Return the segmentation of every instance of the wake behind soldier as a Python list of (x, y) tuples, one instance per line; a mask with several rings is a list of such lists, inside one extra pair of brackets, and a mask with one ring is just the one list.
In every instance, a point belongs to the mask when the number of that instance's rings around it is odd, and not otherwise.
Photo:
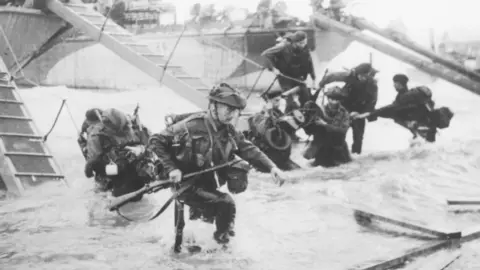
[[(237, 91), (226, 84), (222, 84), (212, 89), (208, 97), (210, 101), (207, 112), (196, 113), (168, 127), (160, 133), (152, 135), (149, 141), (148, 148), (155, 152), (160, 160), (166, 174), (175, 183), (182, 181), (182, 175), (189, 173), (201, 171), (207, 168), (224, 164), (235, 159), (244, 159), (231, 166), (217, 171), (200, 175), (193, 183), (191, 187), (177, 199), (183, 203), (201, 212), (204, 219), (212, 221), (214, 216), (216, 226), (214, 238), (218, 243), (227, 243), (234, 234), (233, 226), (236, 214), (236, 208), (234, 200), (230, 195), (216, 190), (226, 183), (230, 192), (234, 194), (245, 191), (248, 183), (247, 175), (250, 167), (246, 161), (253, 163), (260, 163), (269, 168), (273, 178), (282, 184), (281, 172), (270, 159), (240, 133), (236, 131), (231, 122), (246, 107), (246, 101)], [(197, 211), (191, 212), (190, 219), (195, 219), (199, 217), (191, 215)]]
[[(309, 49), (307, 45), (307, 34), (302, 31), (298, 31), (290, 36), (290, 41), (273, 47), (264, 51), (261, 55), (267, 58), (268, 67), (267, 68), (277, 74), (278, 81), (283, 91), (287, 91), (296, 86), (302, 87), (298, 93), (300, 104), (302, 106), (311, 99), (311, 95), (304, 82), (309, 74), (315, 83), (316, 77), (312, 60)], [(287, 97), (287, 106), (285, 112), (286, 114), (294, 109), (298, 109), (298, 105), (295, 103), (293, 95)], [(296, 80), (293, 80), (280, 75), (283, 74)]]
[[(373, 111), (377, 103), (378, 91), (377, 81), (373, 78), (377, 72), (369, 63), (363, 63), (348, 72), (338, 72), (329, 74), (320, 82), (319, 87), (321, 88), (330, 83), (335, 82), (345, 82), (343, 89), (345, 92), (346, 96), (341, 105), (349, 112), (351, 116)], [(362, 150), (363, 139), (365, 130), (366, 120), (363, 118), (352, 120), (351, 124), (353, 136), (352, 153), (360, 154)]]

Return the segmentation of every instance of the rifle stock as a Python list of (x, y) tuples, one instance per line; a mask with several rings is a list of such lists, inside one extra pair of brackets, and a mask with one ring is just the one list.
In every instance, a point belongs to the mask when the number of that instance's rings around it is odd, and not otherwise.
[(164, 180), (162, 181), (158, 181), (148, 186), (144, 186), (144, 187), (136, 191), (114, 198), (111, 203), (109, 207), (109, 211), (114, 211), (129, 202), (136, 197), (146, 193), (151, 190), (165, 186), (164, 188), (166, 188), (169, 184), (173, 183), (169, 180)]

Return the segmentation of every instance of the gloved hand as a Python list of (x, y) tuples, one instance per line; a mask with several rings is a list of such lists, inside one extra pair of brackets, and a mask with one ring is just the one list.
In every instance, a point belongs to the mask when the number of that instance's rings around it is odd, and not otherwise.
[(84, 169), (85, 176), (88, 178), (90, 178), (94, 176), (93, 165), (92, 163), (88, 162), (87, 162)]
[(271, 169), (271, 175), (275, 183), (281, 186), (284, 184), (285, 180), (285, 178), (282, 171), (279, 168), (275, 167)]
[(172, 171), (169, 174), (169, 180), (173, 182), (173, 183), (177, 183), (181, 181), (182, 179), (182, 172), (178, 169), (176, 169)]

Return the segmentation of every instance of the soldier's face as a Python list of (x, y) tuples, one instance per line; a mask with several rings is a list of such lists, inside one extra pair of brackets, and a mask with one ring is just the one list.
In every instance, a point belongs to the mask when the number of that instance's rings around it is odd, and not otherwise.
[(405, 87), (400, 83), (398, 82), (394, 82), (394, 88), (395, 88), (397, 92), (399, 92), (403, 90), (404, 90)]
[(359, 81), (364, 82), (368, 80), (368, 75), (364, 74), (358, 74), (357, 77)]
[(337, 108), (339, 106), (340, 102), (338, 99), (333, 99), (329, 97), (328, 100), (329, 105), (334, 108)]
[(299, 41), (294, 43), (294, 46), (297, 48), (304, 48), (307, 44), (307, 39), (303, 39), (305, 40)]
[(240, 110), (234, 107), (228, 106), (224, 104), (217, 104), (216, 108), (217, 112), (218, 121), (224, 124), (230, 123), (233, 119), (239, 115), (240, 111)]
[(278, 108), (280, 107), (282, 98), (281, 97), (277, 97), (270, 100), (271, 105), (272, 103), (272, 108)]

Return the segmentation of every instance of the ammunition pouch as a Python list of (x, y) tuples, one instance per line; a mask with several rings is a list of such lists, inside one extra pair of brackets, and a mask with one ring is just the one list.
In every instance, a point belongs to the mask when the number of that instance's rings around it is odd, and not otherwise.
[[(218, 174), (222, 181), (227, 183), (227, 188), (232, 194), (236, 194), (244, 192), (248, 186), (248, 174), (251, 167), (246, 161), (242, 160), (238, 162), (227, 168), (220, 170)], [(240, 159), (239, 157), (235, 156), (235, 159)]]

